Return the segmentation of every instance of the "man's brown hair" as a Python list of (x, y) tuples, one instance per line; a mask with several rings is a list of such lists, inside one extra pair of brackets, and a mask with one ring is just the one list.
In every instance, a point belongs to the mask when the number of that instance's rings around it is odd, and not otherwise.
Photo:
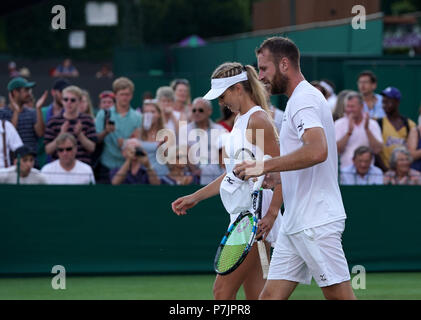
[(300, 53), (298, 48), (293, 41), (287, 38), (281, 37), (272, 37), (267, 39), (261, 44), (259, 48), (256, 49), (256, 55), (260, 54), (265, 49), (269, 50), (272, 55), (274, 59), (274, 63), (278, 64), (281, 59), (285, 57), (290, 61), (294, 67), (299, 68), (300, 57)]

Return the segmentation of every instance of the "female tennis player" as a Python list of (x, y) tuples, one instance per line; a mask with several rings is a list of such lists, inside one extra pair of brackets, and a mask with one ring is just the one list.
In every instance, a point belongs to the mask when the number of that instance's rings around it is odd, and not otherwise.
[[(227, 172), (233, 169), (236, 157), (242, 150), (247, 150), (257, 159), (262, 159), (265, 153), (274, 157), (280, 154), (279, 145), (276, 130), (266, 102), (265, 88), (258, 79), (255, 69), (251, 65), (244, 66), (239, 63), (232, 62), (220, 65), (212, 75), (212, 86), (210, 91), (205, 95), (203, 99), (212, 100), (218, 98), (219, 104), (227, 107), (237, 115), (236, 121), (223, 150)], [(257, 299), (265, 283), (263, 277), (256, 242), (243, 263), (229, 275), (216, 275), (213, 291), (215, 299), (235, 299), (240, 286), (243, 285), (246, 299)], [(275, 243), (280, 223), (278, 216), (279, 210), (282, 204), (282, 190), (281, 185), (277, 185), (273, 192), (269, 190), (264, 190), (262, 209), (262, 218), (259, 223), (258, 238), (261, 234), (266, 241), (266, 247), (269, 248), (268, 243)], [(224, 179), (225, 173), (212, 182), (194, 193), (177, 199), (172, 204), (172, 210), (178, 215), (185, 215), (187, 210), (195, 206), (198, 202), (219, 194), (221, 183)], [(238, 214), (230, 214), (231, 223), (237, 218)]]

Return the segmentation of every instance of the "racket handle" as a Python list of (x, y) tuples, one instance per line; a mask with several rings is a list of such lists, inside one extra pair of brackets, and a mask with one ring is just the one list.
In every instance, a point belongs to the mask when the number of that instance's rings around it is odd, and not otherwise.
[(263, 241), (257, 241), (258, 250), (261, 264), (262, 269), (263, 279), (267, 279), (269, 268), (269, 263), (267, 254), (266, 247)]
[[(258, 177), (257, 181), (254, 183), (253, 188), (253, 192), (260, 190), (261, 187), (265, 178), (265, 174), (262, 174), (264, 175)], [(273, 158), (269, 155), (264, 155), (263, 160), (263, 161)]]

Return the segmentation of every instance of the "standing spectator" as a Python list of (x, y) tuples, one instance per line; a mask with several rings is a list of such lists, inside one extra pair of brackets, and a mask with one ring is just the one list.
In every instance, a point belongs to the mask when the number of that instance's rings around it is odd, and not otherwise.
[(331, 111), (333, 113), (334, 110), (336, 105), (337, 100), (337, 96), (335, 93), (335, 85), (330, 81), (326, 79), (320, 81), (320, 86), (321, 86), (325, 89), (326, 93), (325, 97), (327, 101)]
[(125, 159), (125, 161), (121, 167), (111, 170), (110, 175), (111, 182), (113, 185), (128, 184), (147, 184), (158, 185), (160, 184), (160, 180), (151, 166), (146, 152), (142, 149), (140, 141), (134, 138), (132, 138), (125, 141), (122, 148), (122, 153)]
[(348, 94), (352, 92), (352, 90), (343, 90), (337, 95), (337, 99), (334, 110), (333, 111), (333, 120), (335, 121), (345, 116), (346, 115), (345, 110), (345, 99)]
[(421, 173), (418, 171), (410, 168), (412, 160), (411, 154), (405, 146), (400, 146), (395, 148), (392, 152), (390, 159), (390, 170), (384, 174), (384, 184), (387, 185), (389, 184), (394, 185), (421, 185)]
[(180, 121), (186, 121), (190, 122), (192, 114), (191, 113), (191, 101), (190, 84), (187, 79), (176, 79), (171, 82), (170, 86), (173, 90), (175, 99), (174, 104), (174, 111), (180, 112)]
[(354, 153), (353, 160), (353, 164), (342, 169), (340, 177), (342, 185), (371, 185), (376, 184), (380, 185), (383, 184), (383, 173), (380, 168), (376, 167), (372, 164), (373, 160), (373, 155), (369, 147), (365, 146), (361, 146), (356, 149)]
[(35, 82), (28, 82), (26, 79), (19, 77), (13, 79), (8, 83), (9, 99), (9, 106), (4, 107), (0, 112), (0, 118), (10, 121), (15, 127), (24, 144), (34, 152), (37, 152), (38, 137), (43, 136), (45, 128), (41, 108), (47, 97), (48, 93), (46, 90), (37, 102), (35, 110), (24, 106), (25, 104), (31, 100), (31, 89), (35, 86)]
[(98, 110), (109, 109), (115, 104), (115, 96), (113, 92), (111, 91), (105, 90), (107, 91), (102, 91), (99, 95), (99, 106)]
[[(194, 120), (187, 125), (187, 131), (188, 143), (190, 148), (195, 144), (199, 145), (198, 150), (199, 154), (193, 154), (192, 162), (198, 164), (194, 171), (195, 175), (200, 176), (200, 185), (206, 185), (213, 181), (224, 173), (224, 171), (219, 165), (219, 149), (217, 145), (217, 138), (220, 135), (228, 131), (222, 126), (213, 122), (210, 118), (212, 111), (212, 106), (211, 102), (200, 97), (197, 97), (192, 104), (192, 119)], [(199, 157), (203, 154), (207, 154), (207, 157), (203, 159)], [(193, 136), (196, 140), (192, 141)], [(202, 149), (206, 147), (206, 151)]]
[(376, 119), (380, 119), (384, 117), (385, 113), (382, 106), (382, 96), (375, 93), (377, 86), (377, 78), (373, 72), (369, 71), (364, 71), (359, 74), (357, 82), (359, 92), (362, 94), (364, 101), (364, 111), (369, 113), (370, 118)]
[(133, 97), (134, 89), (134, 85), (132, 81), (124, 77), (120, 77), (114, 81), (112, 86), (116, 101), (116, 105), (106, 110), (100, 110), (96, 116), (95, 123), (99, 141), (104, 142), (104, 146), (102, 154), (100, 158), (100, 166), (98, 170), (100, 178), (102, 183), (109, 183), (109, 171), (116, 168), (120, 168), (126, 160), (121, 153), (121, 148), (125, 139), (132, 137), (137, 129), (141, 126), (142, 120), (142, 116), (132, 108), (130, 104)]
[(27, 147), (23, 146), (16, 150), (17, 157), (14, 161), (14, 166), (8, 168), (0, 169), (0, 184), (17, 184), (18, 177), (18, 170), (19, 172), (19, 184), (46, 184), (47, 182), (44, 176), (40, 172), (38, 169), (34, 169), (35, 157), (36, 154)]
[(359, 146), (365, 146), (370, 147), (374, 154), (380, 153), (382, 149), (382, 140), (381, 131), (377, 122), (369, 117), (367, 113), (363, 113), (363, 99), (360, 93), (354, 92), (350, 92), (345, 99), (346, 109), (349, 114), (335, 121), (335, 125), (336, 139), (341, 169), (346, 167), (352, 165), (352, 161), (354, 152)]
[(157, 160), (157, 150), (163, 141), (158, 141), (157, 138), (158, 134), (161, 130), (165, 129), (163, 116), (162, 111), (157, 104), (155, 100), (144, 100), (142, 109), (143, 113), (143, 118), (142, 125), (139, 136), (141, 143), (142, 148), (146, 151), (147, 154), (152, 167), (159, 177), (167, 175), (169, 171), (167, 166), (164, 164), (160, 164)]
[(383, 106), (386, 116), (381, 119), (377, 119), (382, 131), (383, 145), (382, 151), (378, 157), (376, 157), (376, 165), (381, 168), (385, 173), (389, 168), (390, 157), (393, 150), (399, 146), (406, 146), (407, 140), (410, 130), (417, 125), (410, 119), (400, 114), (399, 108), (401, 97), (400, 91), (394, 87), (389, 87), (382, 91), (383, 101)]
[(8, 121), (4, 119), (0, 121), (0, 168), (8, 168), (11, 164), (10, 151), (15, 151), (23, 145), (22, 141), (18, 133), (13, 125)]
[(79, 72), (78, 71), (73, 65), (71, 59), (68, 58), (64, 60), (63, 63), (56, 67), (56, 68), (53, 73), (53, 77), (77, 77), (79, 76)]
[(179, 122), (181, 117), (181, 113), (179, 111), (175, 111), (174, 108), (175, 101), (173, 88), (164, 86), (157, 89), (156, 98), (159, 106), (163, 112), (165, 121), (164, 123), (167, 129), (171, 130), (174, 134), (175, 137), (177, 137), (179, 132)]
[(421, 172), (421, 125), (417, 126), (419, 127), (415, 127), (410, 130), (410, 133), (407, 141), (408, 149), (410, 152), (413, 159), (413, 161), (411, 165), (411, 168)]
[(86, 90), (82, 90), (82, 97), (81, 102), (79, 105), (79, 112), (82, 113), (89, 115), (93, 118), (94, 118), (93, 106), (92, 103), (89, 92)]
[(53, 141), (56, 145), (56, 149), (59, 159), (47, 164), (42, 168), (41, 173), (45, 175), (48, 184), (95, 184), (95, 180), (93, 172), (90, 166), (76, 159), (77, 149), (77, 142), (75, 137), (69, 133), (62, 133)]
[(97, 138), (94, 121), (91, 116), (79, 112), (79, 107), (82, 97), (82, 90), (76, 86), (69, 86), (64, 89), (62, 94), (63, 98), (64, 112), (57, 116), (52, 117), (48, 123), (44, 138), (45, 144), (45, 150), (47, 154), (52, 156), (52, 159), (57, 159), (59, 155), (56, 153), (57, 147), (56, 139), (63, 133), (72, 133), (77, 140), (76, 157), (77, 159), (91, 165), (91, 156), (95, 149)]

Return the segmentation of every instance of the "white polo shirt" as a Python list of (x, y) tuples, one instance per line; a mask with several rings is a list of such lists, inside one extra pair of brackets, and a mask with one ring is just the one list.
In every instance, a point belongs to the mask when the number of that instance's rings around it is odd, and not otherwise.
[(345, 212), (338, 184), (338, 161), (334, 125), (331, 111), (322, 93), (304, 79), (294, 90), (286, 106), (280, 137), (280, 152), (282, 156), (292, 153), (303, 145), (301, 138), (306, 129), (317, 127), (323, 128), (326, 136), (328, 148), (328, 155), (326, 161), (311, 167), (300, 170), (281, 172), (282, 186), (285, 210), (282, 221), (282, 231), (287, 234), (293, 234), (306, 229), (319, 226), (346, 218)]
[[(343, 153), (340, 156), (340, 168), (342, 169), (349, 166), (353, 164), (353, 158), (354, 152), (357, 148), (361, 146), (365, 146), (369, 147), (369, 142), (367, 134), (365, 130), (365, 123), (364, 119), (360, 124), (354, 124), (354, 128)], [(347, 134), (349, 127), (349, 118), (345, 116), (335, 121), (334, 126), (335, 124), (336, 141), (340, 140)], [(381, 142), (383, 141), (380, 127), (376, 121), (370, 118), (369, 123), (369, 129), (377, 141)], [(374, 164), (374, 158), (371, 163)]]
[(78, 160), (76, 160), (75, 166), (69, 171), (65, 170), (60, 164), (59, 159), (47, 164), (41, 169), (41, 173), (45, 176), (48, 184), (53, 184), (66, 185), (70, 184), (74, 185), (95, 184), (95, 180), (92, 168), (88, 165)]

